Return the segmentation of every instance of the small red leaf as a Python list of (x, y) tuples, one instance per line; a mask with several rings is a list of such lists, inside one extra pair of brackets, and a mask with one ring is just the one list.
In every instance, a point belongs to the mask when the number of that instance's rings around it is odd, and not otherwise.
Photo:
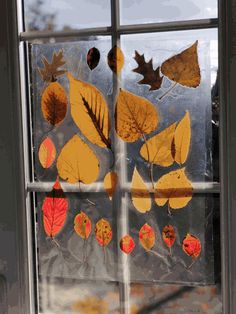
[(147, 251), (152, 249), (155, 244), (155, 234), (154, 230), (151, 226), (146, 223), (142, 226), (142, 227), (139, 232), (139, 238), (140, 242), (144, 249), (148, 250)]
[(84, 239), (87, 239), (89, 236), (91, 232), (91, 221), (87, 215), (83, 212), (81, 211), (80, 213), (75, 216), (74, 223), (74, 228), (77, 234)]
[(124, 253), (129, 254), (133, 251), (135, 247), (135, 243), (132, 237), (128, 235), (125, 235), (125, 236), (121, 238), (120, 243), (120, 248)]
[(172, 225), (167, 225), (163, 228), (162, 235), (163, 240), (168, 248), (171, 248), (173, 245), (176, 239), (176, 236), (174, 228)]
[(49, 237), (54, 238), (62, 229), (65, 223), (67, 214), (68, 206), (68, 201), (64, 193), (58, 180), (57, 180), (54, 185), (52, 190), (46, 197), (43, 202), (42, 208), (43, 214), (43, 218), (44, 228), (46, 233)]
[(38, 157), (39, 155), (39, 160), (43, 168), (50, 168), (53, 163), (56, 157), (56, 149), (54, 144), (52, 140), (48, 137), (46, 137), (41, 144), (39, 148)]
[(187, 255), (193, 257), (191, 258), (196, 258), (200, 255), (201, 251), (201, 243), (199, 239), (195, 236), (191, 234), (187, 234), (182, 243), (182, 248), (183, 250)]
[(94, 47), (90, 49), (89, 50), (87, 56), (87, 63), (90, 69), (92, 70), (97, 67), (98, 64), (100, 59), (100, 53), (98, 49)]

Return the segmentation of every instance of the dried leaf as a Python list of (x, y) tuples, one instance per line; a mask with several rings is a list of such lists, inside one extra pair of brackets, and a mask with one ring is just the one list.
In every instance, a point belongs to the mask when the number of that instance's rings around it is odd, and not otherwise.
[(124, 55), (122, 51), (119, 47), (115, 46), (109, 51), (107, 58), (107, 61), (109, 66), (111, 70), (117, 74), (119, 74), (121, 71), (123, 67), (124, 63)]
[(112, 171), (107, 173), (104, 179), (104, 185), (105, 189), (107, 192), (110, 200), (112, 200), (112, 196), (116, 188), (117, 183), (118, 181), (118, 177), (116, 173), (117, 172), (112, 172)]
[(195, 236), (191, 234), (187, 234), (182, 243), (182, 248), (185, 253), (193, 258), (198, 258), (201, 252), (201, 243), (199, 239)]
[(133, 251), (135, 247), (135, 243), (133, 239), (130, 235), (125, 235), (125, 236), (121, 238), (120, 243), (120, 248), (124, 253), (129, 254)]
[(92, 70), (97, 67), (98, 64), (100, 60), (100, 53), (98, 49), (94, 47), (90, 49), (89, 50), (87, 56), (87, 63), (90, 69)]
[(52, 61), (51, 65), (45, 56), (42, 57), (42, 61), (44, 65), (44, 68), (38, 68), (38, 69), (43, 80), (47, 82), (55, 82), (57, 79), (57, 77), (62, 75), (66, 73), (66, 71), (65, 70), (61, 70), (60, 67), (64, 65), (67, 62), (62, 59), (64, 58), (62, 49), (58, 53), (54, 52), (53, 55)]
[(56, 149), (54, 144), (52, 140), (48, 137), (46, 137), (40, 145), (38, 154), (40, 163), (43, 168), (47, 168), (51, 167), (51, 166), (55, 160), (56, 156)]
[(97, 179), (99, 172), (100, 167), (99, 162), (96, 156), (92, 150), (78, 135), (74, 135), (64, 146), (61, 151), (57, 161), (57, 167), (59, 176), (70, 183), (82, 182), (86, 184), (93, 183)]
[(175, 149), (174, 157), (176, 162), (181, 165), (185, 162), (188, 156), (190, 144), (191, 136), (190, 116), (188, 110), (185, 115), (181, 121), (179, 123), (175, 131), (174, 140), (174, 151)]
[(140, 153), (141, 156), (146, 160), (151, 163), (159, 165), (165, 167), (167, 167), (173, 164), (174, 160), (172, 152), (172, 145), (174, 137), (176, 125), (176, 123), (174, 123), (159, 133), (155, 135), (146, 141), (141, 148)]
[(47, 194), (46, 198), (44, 199), (42, 207), (44, 228), (46, 233), (49, 237), (54, 238), (62, 229), (65, 223), (67, 215), (68, 207), (68, 201), (64, 193), (58, 180), (55, 183), (51, 192)]
[(41, 102), (41, 109), (45, 120), (52, 125), (55, 126), (62, 122), (64, 119), (66, 115), (67, 111), (68, 100), (65, 91), (59, 83), (55, 82), (54, 83), (50, 83), (44, 91), (42, 95)]
[(144, 213), (150, 211), (151, 207), (151, 197), (147, 186), (143, 180), (135, 166), (132, 179), (131, 190), (131, 194), (132, 202), (134, 206), (139, 212)]
[(126, 142), (134, 142), (142, 137), (147, 134), (155, 130), (158, 124), (158, 115), (156, 109), (152, 103), (146, 99), (142, 97), (133, 94), (127, 91), (120, 90), (117, 100), (115, 114), (115, 125), (116, 131), (119, 137)]
[(108, 221), (104, 219), (100, 219), (96, 224), (95, 229), (95, 233), (96, 239), (101, 246), (104, 247), (108, 245), (112, 239), (112, 229)]
[(84, 239), (88, 239), (89, 236), (91, 232), (91, 221), (87, 215), (83, 212), (81, 211), (80, 213), (75, 216), (74, 223), (74, 227), (75, 231), (80, 237)]
[(171, 248), (173, 245), (176, 239), (176, 234), (173, 226), (171, 225), (167, 225), (163, 228), (162, 235), (163, 240), (168, 248)]
[(163, 77), (160, 76), (160, 67), (159, 67), (155, 70), (154, 71), (153, 66), (152, 59), (149, 60), (149, 62), (145, 62), (144, 54), (142, 55), (140, 55), (136, 50), (134, 60), (138, 63), (138, 67), (132, 71), (140, 74), (143, 75), (143, 79), (137, 83), (141, 84), (145, 84), (150, 85), (150, 89), (148, 90), (158, 90), (161, 86), (163, 78)]
[(164, 206), (168, 201), (171, 208), (176, 209), (182, 208), (186, 206), (192, 198), (192, 186), (191, 181), (187, 177), (185, 173), (185, 168), (181, 168), (181, 169), (169, 172), (169, 173), (162, 176), (157, 182), (155, 186), (155, 200), (158, 206)]
[(154, 247), (155, 243), (155, 234), (154, 230), (149, 224), (145, 223), (142, 227), (139, 232), (139, 237), (140, 243), (144, 249), (148, 251), (152, 249)]
[(161, 72), (171, 80), (184, 86), (196, 88), (200, 83), (201, 78), (199, 65), (198, 60), (198, 55), (197, 50), (198, 40), (192, 46), (186, 49), (180, 53), (170, 58), (163, 63), (161, 67)]
[(70, 74), (68, 74), (70, 85), (70, 96), (71, 114), (73, 119), (76, 124), (80, 129), (85, 136), (94, 144), (103, 147), (111, 148), (111, 143), (109, 137), (109, 116), (108, 107), (106, 102), (101, 92), (94, 86), (90, 84), (76, 79)]

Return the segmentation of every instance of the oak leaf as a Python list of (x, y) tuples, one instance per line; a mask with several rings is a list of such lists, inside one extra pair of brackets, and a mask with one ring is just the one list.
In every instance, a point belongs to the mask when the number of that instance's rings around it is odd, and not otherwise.
[(108, 245), (112, 239), (112, 234), (113, 236), (112, 229), (109, 222), (106, 220), (102, 218), (96, 224), (95, 229), (95, 233), (96, 239), (101, 246), (104, 247)]
[(131, 186), (131, 196), (132, 202), (134, 206), (139, 212), (144, 213), (150, 211), (151, 207), (151, 197), (147, 186), (143, 180), (139, 173), (135, 167), (133, 174)]
[(158, 114), (156, 109), (151, 102), (144, 98), (123, 90), (120, 90), (117, 100), (115, 112), (115, 125), (116, 131), (119, 137), (126, 142), (134, 142), (155, 130), (158, 124)]
[(176, 239), (176, 234), (173, 226), (171, 225), (166, 225), (163, 229), (162, 233), (162, 237), (164, 242), (168, 248), (171, 248), (173, 245)]
[(155, 234), (154, 230), (149, 224), (145, 223), (141, 228), (139, 232), (139, 237), (140, 243), (144, 249), (148, 251), (152, 249), (154, 247), (155, 243)]
[(65, 65), (66, 61), (62, 58), (64, 58), (63, 54), (63, 50), (60, 50), (58, 53), (54, 52), (53, 55), (52, 61), (51, 65), (45, 56), (42, 57), (42, 61), (44, 65), (44, 68), (38, 68), (40, 74), (43, 80), (47, 82), (55, 82), (57, 79), (57, 77), (62, 75), (66, 73), (66, 71), (59, 68), (64, 65)]
[(61, 150), (60, 154), (57, 161), (57, 168), (59, 176), (70, 183), (82, 182), (85, 184), (89, 184), (93, 182), (97, 179), (99, 172), (100, 167), (99, 162), (96, 156), (92, 150), (78, 135), (74, 135), (64, 146)]
[(185, 168), (181, 168), (181, 169), (169, 172), (169, 173), (164, 175), (159, 179), (155, 185), (155, 200), (158, 206), (164, 206), (168, 202), (170, 207), (174, 209), (179, 209), (185, 207), (189, 202), (192, 198), (192, 186), (191, 182), (187, 177), (185, 173)]
[(77, 234), (82, 238), (87, 240), (91, 232), (91, 221), (87, 215), (83, 212), (81, 211), (80, 213), (75, 216), (74, 221), (74, 229)]
[(52, 140), (48, 137), (46, 137), (40, 145), (38, 153), (40, 163), (43, 168), (47, 168), (51, 167), (51, 166), (55, 160), (56, 156), (56, 149), (54, 144)]
[(69, 72), (68, 77), (70, 85), (70, 96), (71, 114), (74, 121), (81, 131), (92, 143), (97, 145), (103, 147), (111, 148), (111, 143), (109, 137), (109, 116), (108, 107), (106, 102), (101, 92), (94, 86), (88, 83), (75, 79)]
[(92, 48), (90, 48), (87, 55), (87, 63), (90, 69), (92, 70), (96, 68), (100, 60), (100, 53), (98, 49), (94, 47)]
[(197, 40), (192, 46), (186, 49), (180, 53), (166, 60), (161, 66), (161, 72), (171, 80), (184, 86), (196, 88), (200, 83), (201, 77), (199, 65), (198, 60), (198, 54), (197, 50), (198, 42)]
[(201, 243), (199, 239), (195, 236), (191, 234), (187, 234), (182, 243), (182, 248), (185, 253), (189, 256), (190, 256), (195, 259), (200, 255), (201, 251)]
[(160, 67), (159, 67), (155, 70), (154, 71), (153, 66), (152, 59), (149, 60), (149, 62), (145, 62), (144, 54), (140, 55), (136, 50), (134, 60), (138, 63), (138, 67), (134, 69), (132, 71), (140, 74), (143, 75), (143, 79), (137, 83), (141, 84), (145, 84), (150, 85), (149, 91), (150, 90), (158, 90), (161, 86), (163, 78), (163, 77), (160, 76)]
[(123, 67), (124, 63), (124, 55), (122, 51), (119, 47), (115, 46), (109, 51), (107, 58), (107, 61), (110, 68), (114, 73), (119, 74), (121, 71)]
[(117, 176), (116, 172), (111, 171), (107, 173), (104, 179), (104, 185), (105, 189), (107, 192), (110, 200), (112, 200), (112, 196), (116, 188), (118, 180), (118, 176)]
[(124, 253), (129, 254), (133, 251), (135, 247), (135, 243), (133, 239), (130, 235), (126, 235), (122, 237), (120, 241), (120, 248)]
[(173, 155), (173, 141), (175, 132), (176, 124), (177, 123), (174, 123), (159, 133), (155, 135), (146, 141), (141, 148), (140, 153), (141, 156), (147, 161), (151, 163), (159, 165), (165, 167), (167, 167), (173, 164), (174, 160)]

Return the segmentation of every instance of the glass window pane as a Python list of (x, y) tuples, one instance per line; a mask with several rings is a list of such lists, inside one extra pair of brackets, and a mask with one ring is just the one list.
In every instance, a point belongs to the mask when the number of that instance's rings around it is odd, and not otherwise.
[(87, 28), (109, 26), (111, 25), (110, 14), (110, 0), (68, 0), (70, 1), (62, 0), (25, 0), (25, 22), (27, 31), (32, 30), (57, 30), (55, 31), (63, 30)]
[(193, 0), (168, 0), (170, 1), (162, 0), (120, 0), (121, 14), (121, 24), (134, 24), (149, 23), (166, 22), (170, 22), (184, 20), (189, 20), (209, 18), (213, 18), (217, 17), (217, 0), (201, 0), (197, 1)]

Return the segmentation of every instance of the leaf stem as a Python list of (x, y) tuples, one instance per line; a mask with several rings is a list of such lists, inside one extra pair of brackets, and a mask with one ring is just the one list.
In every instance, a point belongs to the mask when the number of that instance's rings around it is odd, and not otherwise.
[(167, 211), (169, 216), (171, 217), (172, 215), (172, 213), (170, 209), (169, 201), (168, 200), (168, 204)]
[(165, 97), (175, 88), (178, 83), (176, 82), (161, 96), (158, 100), (160, 101)]

